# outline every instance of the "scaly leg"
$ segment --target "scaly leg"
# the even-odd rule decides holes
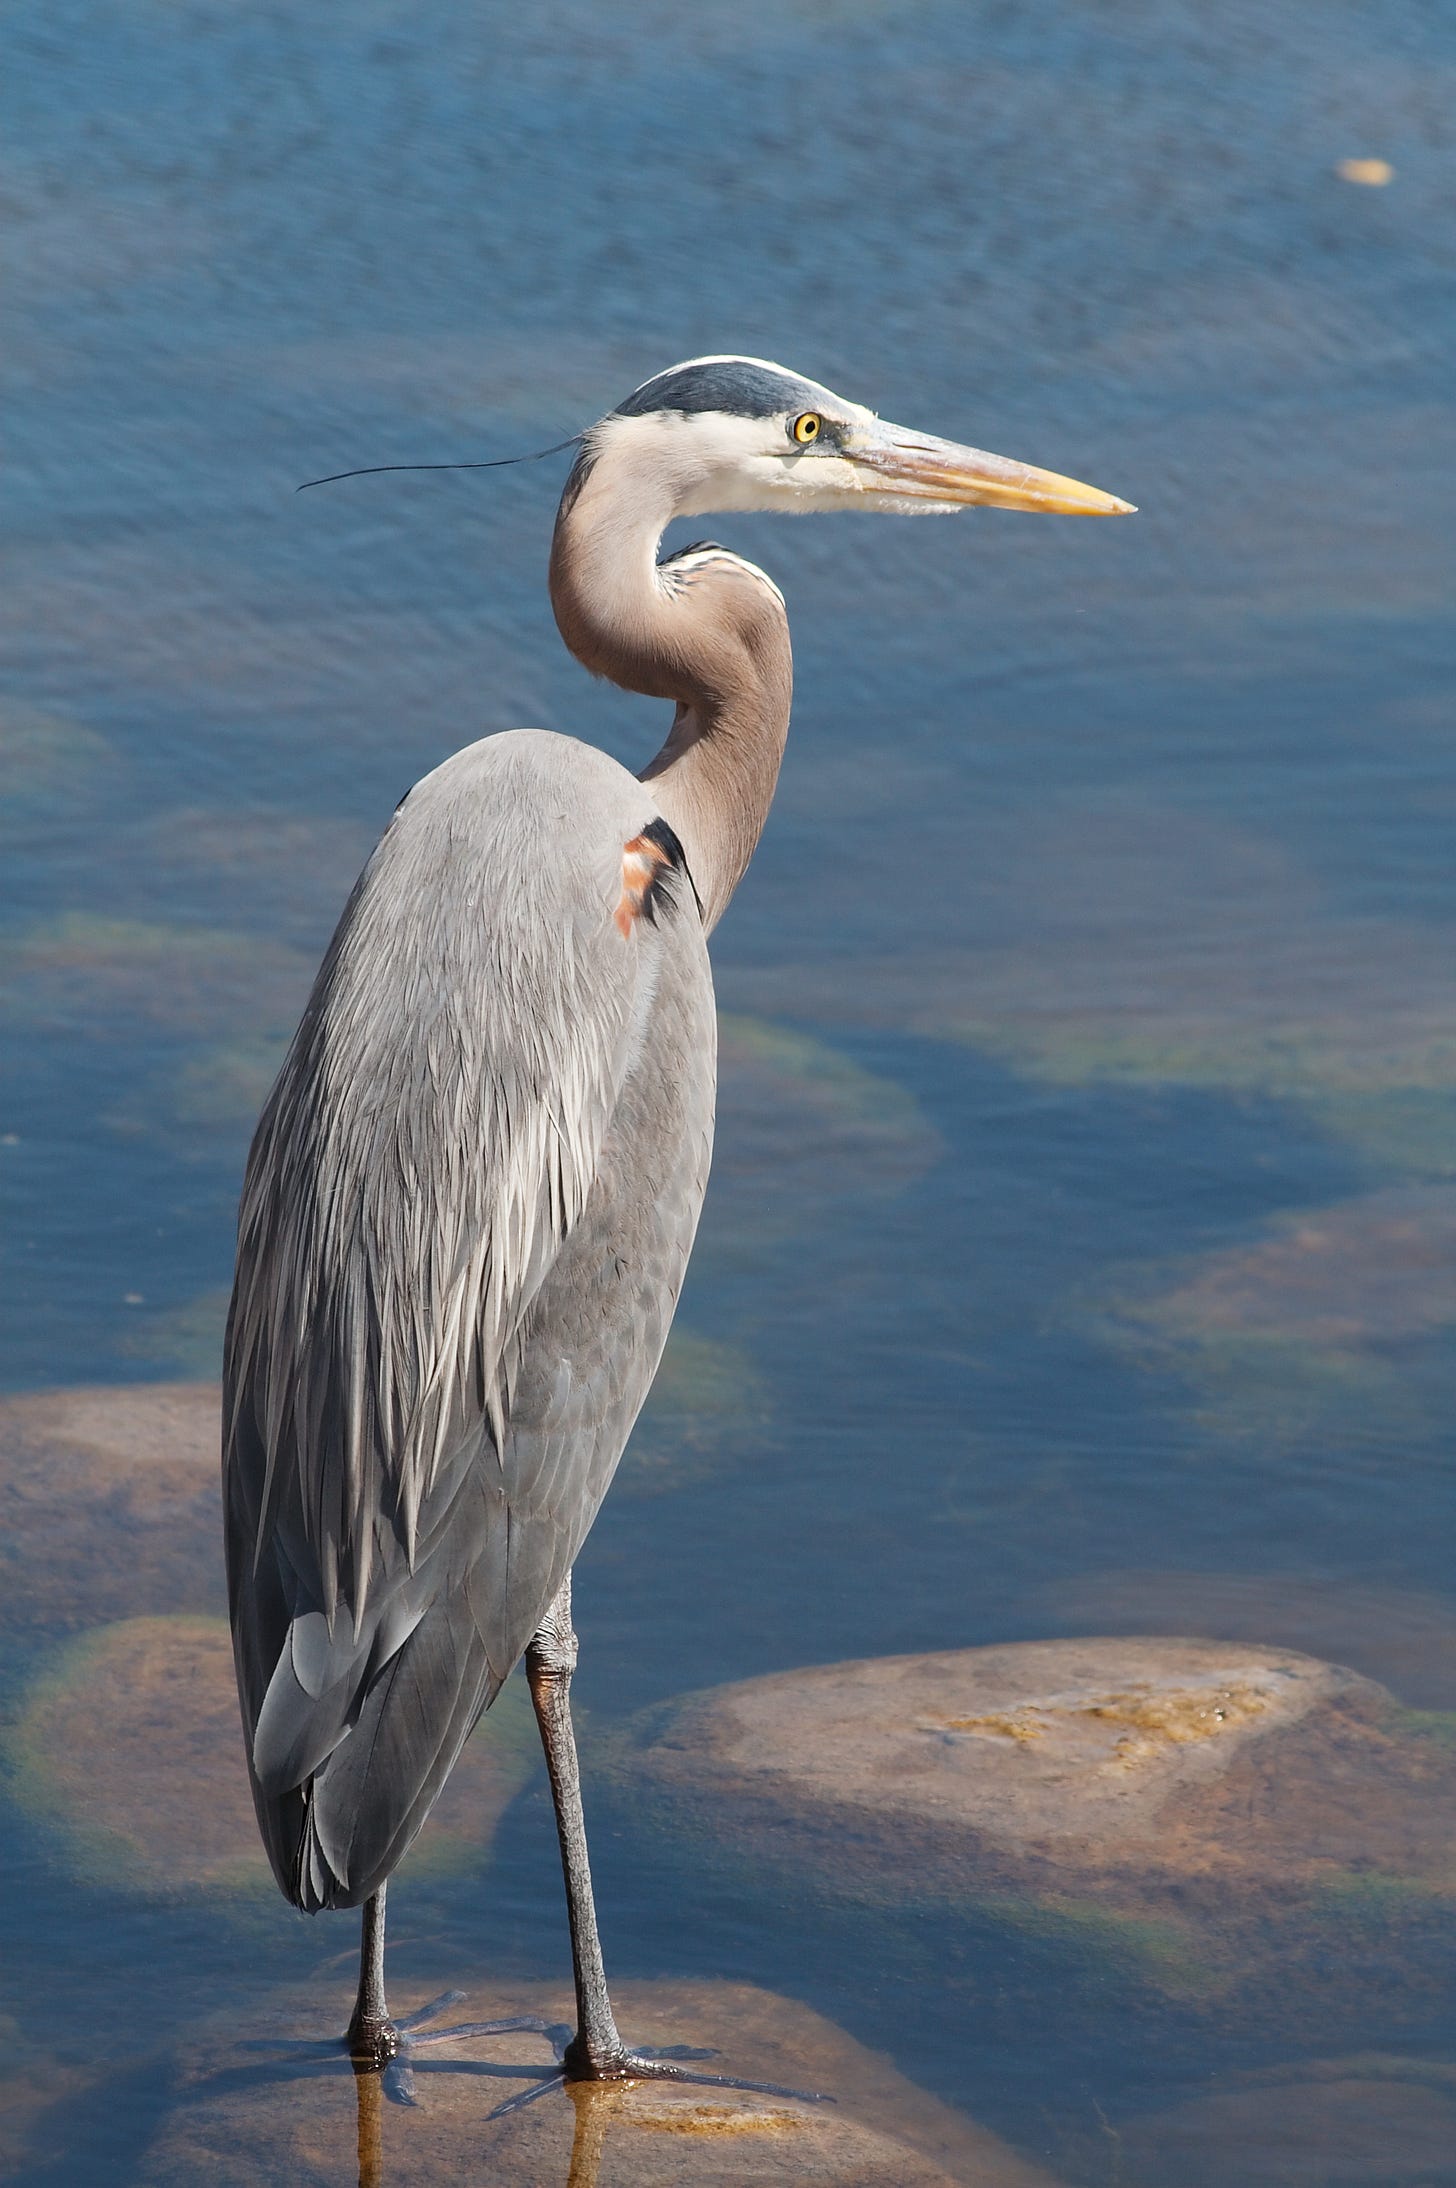
[[[428,2047],[477,2036],[503,2034],[538,2027],[533,2018],[457,2024],[432,2030],[424,2026],[449,2006],[459,2003],[464,1993],[449,1989],[397,2022],[389,2016],[384,1987],[385,1885],[363,1905],[360,1978],[355,2010],[343,2041],[359,2076],[383,2076],[383,2093],[395,2103],[411,2104],[416,2102],[411,2057]]]
[[[578,2018],[577,2032],[563,2052],[559,2074],[544,2076],[542,2085],[496,2110],[513,2110],[561,2078],[569,2082],[669,2079],[816,2100],[816,2093],[687,2072],[674,2061],[713,2055],[685,2047],[642,2053],[629,2050],[617,2030],[607,1989],[592,1890],[581,1798],[579,1768],[569,1706],[570,1679],[577,1660],[577,1640],[571,1624],[571,1583],[569,1574],[525,1655],[527,1677],[543,1743],[557,1820],[566,1890]]]
[[[398,2032],[388,2013],[384,1983],[384,1950],[386,1885],[381,1885],[378,1891],[365,1902],[362,1917],[360,1979],[355,2009],[344,2039],[352,2057],[358,2064],[380,2070],[399,2052]]]

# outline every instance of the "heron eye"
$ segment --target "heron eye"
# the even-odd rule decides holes
[[[790,428],[791,436],[796,443],[803,445],[813,441],[821,434],[822,418],[816,413],[805,413],[796,418]]]

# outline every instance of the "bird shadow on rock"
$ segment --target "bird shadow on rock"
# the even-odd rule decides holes
[[[277,2180],[317,2187],[415,2188],[490,2166],[492,2179],[540,2188],[743,2188],[784,2179],[854,2188],[1051,2188],[1046,2175],[1000,2140],[905,2080],[888,2062],[806,2007],[745,1984],[713,1981],[624,1982],[617,1993],[618,2015],[637,2038],[688,2039],[713,2051],[712,2071],[830,2091],[832,2106],[749,2089],[652,2082],[560,2089],[488,2123],[486,2116],[514,2096],[528,2098],[555,2061],[547,2037],[526,2032],[461,2040],[454,2056],[418,2061],[415,2107],[391,2106],[376,2076],[357,2076],[342,2052],[328,2059],[289,2051],[293,2030],[319,2015],[320,1997],[294,1992],[276,2006],[276,2057],[266,2059],[272,2035],[205,2032],[177,2056],[169,2104],[134,2177],[138,2188],[183,2188],[203,2179],[220,2188]],[[512,1984],[470,1997],[468,2009],[570,2021],[570,1994],[539,1984]]]

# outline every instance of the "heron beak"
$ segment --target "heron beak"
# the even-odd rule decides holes
[[[1067,514],[1107,515],[1136,513],[1132,504],[1072,479],[982,451],[885,424],[873,440],[847,451],[862,477],[864,491],[948,508],[979,506]]]

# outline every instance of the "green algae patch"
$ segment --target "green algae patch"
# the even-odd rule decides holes
[[[252,1130],[283,1060],[287,1044],[283,1038],[260,1036],[211,1044],[193,1051],[156,1091],[177,1123],[217,1131]]]
[[[10,830],[86,808],[113,783],[119,770],[116,755],[105,738],[71,717],[7,700],[0,702],[0,827]]]
[[[745,1350],[676,1328],[670,1336],[649,1397],[629,1443],[612,1491],[615,1496],[663,1494],[707,1478],[725,1464],[763,1447],[771,1416],[764,1382]]]
[[[220,1288],[212,1288],[177,1306],[157,1311],[138,1309],[115,1347],[121,1355],[172,1375],[202,1378],[219,1372],[230,1292]]]
[[[225,1620],[179,1616],[127,1619],[77,1638],[33,1682],[0,1748],[15,1802],[48,1834],[64,1867],[84,1884],[151,1897],[172,1897],[192,1892],[245,1897],[274,1890],[258,1834],[246,1772],[229,1633]],[[506,1808],[535,1766],[536,1745],[529,1701],[510,1687],[463,1753],[410,1859],[414,1874],[449,1875],[479,1863]]]
[[[797,1230],[820,1209],[848,1198],[897,1193],[923,1174],[941,1156],[941,1142],[913,1094],[898,1082],[864,1068],[825,1041],[767,1020],[720,1013],[718,1107],[714,1166],[704,1243],[714,1250],[735,1242],[750,1245]]]
[[[264,1032],[285,1032],[298,1016],[313,976],[313,963],[286,946],[246,933],[105,917],[77,909],[0,941],[0,1014],[23,1026],[60,1028],[96,1039],[110,1039],[140,1023],[154,1031],[233,1037],[240,1026]]]
[[[1456,1710],[1407,1708],[1391,1711],[1389,1727],[1393,1734],[1431,1742],[1443,1750],[1456,1751]]]
[[[1228,1970],[1195,1923],[1127,1910],[1104,1900],[1080,1899],[1068,1894],[1028,1895],[1001,1894],[991,1891],[970,1903],[974,1912],[1021,1940],[1050,1946],[1058,1957],[1071,1962],[1083,1979],[1105,1972],[1155,1989],[1172,1998],[1196,2002],[1215,1996],[1228,1986]]]
[[[1342,1930],[1355,1926],[1373,1927],[1388,1936],[1393,1925],[1425,1927],[1433,1916],[1449,1920],[1456,1912],[1456,1862],[1449,1885],[1378,1869],[1353,1869],[1318,1882],[1311,1890],[1309,1904],[1314,1920]]]

